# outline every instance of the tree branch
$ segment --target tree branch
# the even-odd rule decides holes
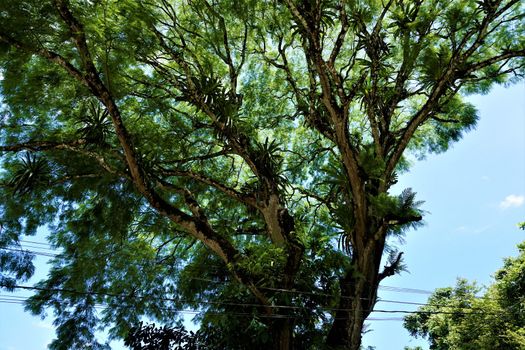
[[[301,26],[305,33],[311,38],[312,38],[312,32],[310,28],[310,26],[307,20],[302,15],[298,8],[295,5],[292,0],[284,0],[285,4],[288,8],[297,22],[297,24]]]
[[[459,72],[462,76],[467,76],[472,73],[496,63],[513,58],[518,57],[525,57],[525,49],[520,50],[508,50],[501,54],[479,62],[470,64],[464,69]]]
[[[10,145],[6,145],[0,146],[0,152],[17,152],[25,150],[32,151],[43,151],[55,149],[73,149],[76,147],[84,145],[87,143],[85,139],[80,139],[75,141],[67,142],[39,141],[32,141],[24,143]]]
[[[160,214],[169,218],[200,240],[213,251],[227,264],[234,264],[238,260],[239,254],[231,242],[217,233],[208,225],[197,218],[193,217],[174,207],[165,200],[153,189],[139,160],[129,134],[125,127],[118,107],[108,90],[101,80],[93,62],[87,45],[83,27],[73,15],[69,9],[65,0],[55,0],[56,7],[62,18],[69,28],[87,74],[80,79],[89,87],[92,92],[106,107],[110,115],[118,138],[121,145],[134,183],[137,189]]]
[[[185,177],[193,179],[199,182],[210,186],[220,191],[230,197],[253,208],[259,208],[256,201],[255,197],[243,194],[234,189],[227,186],[223,184],[216,180],[202,174],[191,171],[172,169],[167,169],[161,168],[160,170],[162,175],[166,176],[170,176]]]
[[[236,93],[237,89],[237,81],[239,70],[235,66],[233,62],[231,52],[227,29],[224,18],[209,4],[207,0],[204,0],[206,7],[210,13],[218,19],[220,28],[222,32],[223,36],[223,44],[225,52],[225,56],[218,49],[218,54],[224,62],[228,67],[230,79],[230,89],[229,93],[232,100],[237,101],[238,97]],[[244,49],[247,41],[244,41]]]
[[[184,158],[172,160],[168,160],[161,162],[164,164],[184,164],[192,162],[201,161],[207,160],[223,156],[231,154],[232,152],[231,150],[227,148],[223,148],[222,150],[215,152],[203,155],[195,156]]]
[[[33,53],[48,60],[57,64],[63,68],[72,76],[78,80],[84,83],[83,74],[79,69],[74,66],[69,62],[62,56],[57,53],[48,50],[44,48],[35,48],[31,46],[25,44],[15,39],[4,33],[0,32],[0,41],[17,48],[23,51]]]
[[[349,28],[349,24],[347,14],[345,8],[345,1],[340,1],[339,6],[340,7],[339,12],[339,16],[341,23],[341,28],[339,32],[333,48],[331,52],[328,62],[329,67],[334,67],[337,58],[340,52],[343,45],[344,41]]]
[[[320,32],[314,31],[315,23],[312,29],[291,0],[284,0],[293,17],[304,29],[303,48],[309,67],[310,74],[315,73],[319,79],[322,93],[321,100],[329,114],[331,123],[334,129],[334,140],[340,151],[344,168],[350,182],[351,191],[353,196],[353,209],[355,213],[356,221],[356,232],[363,234],[366,232],[367,219],[367,202],[363,182],[360,176],[360,170],[358,162],[357,151],[350,141],[348,129],[348,116],[344,113],[344,109],[338,104],[334,93],[343,90],[342,86],[332,85],[334,80],[329,77],[328,73],[330,70],[326,62],[323,60],[320,43]],[[311,81],[316,78],[310,77]]]
[[[399,269],[401,265],[402,258],[403,252],[400,252],[397,256],[395,260],[388,265],[386,265],[381,273],[379,273],[378,278],[378,282],[380,282],[384,279],[388,277],[393,276]]]
[[[256,204],[249,198],[240,195],[231,189],[212,181],[208,178],[193,175],[195,179],[215,187],[233,198],[251,206],[255,206],[261,213],[267,225],[269,235],[273,242],[279,244],[286,244],[294,239],[279,220],[279,213],[287,211],[284,207],[284,201],[276,183],[278,174],[268,173],[269,169],[259,161],[258,151],[254,149],[247,136],[232,124],[231,120],[225,120],[215,111],[214,106],[198,88],[194,82],[195,77],[187,61],[178,53],[173,51],[171,47],[166,43],[165,36],[155,28],[152,28],[163,50],[171,56],[175,62],[181,66],[184,73],[184,87],[180,83],[176,86],[187,94],[189,102],[210,118],[215,129],[225,137],[228,147],[245,161],[253,173],[263,185],[258,195]],[[237,100],[239,107],[241,102]],[[191,175],[186,172],[186,176]]]

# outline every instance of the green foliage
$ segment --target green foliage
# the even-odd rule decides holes
[[[141,322],[140,324],[132,328],[125,340],[125,345],[134,350],[167,350],[171,349],[178,350],[189,350],[206,349],[210,347],[205,345],[210,339],[198,339],[201,338],[199,333],[188,332],[181,326],[171,328],[166,326],[158,328],[153,324],[145,325]]]
[[[525,304],[524,278],[525,266],[525,244],[518,245],[519,255],[514,258],[507,258],[502,268],[496,272],[493,284],[489,286],[482,296],[478,296],[481,289],[463,279],[459,280],[454,288],[447,288],[437,289],[428,301],[428,305],[422,307],[415,313],[405,318],[405,326],[412,336],[428,338],[431,349],[443,350],[448,349],[519,349],[525,348],[525,340],[523,333],[525,322],[523,315],[523,308]]]
[[[9,182],[8,185],[12,187],[15,195],[22,195],[35,190],[37,186],[45,184],[45,179],[47,172],[47,165],[44,159],[39,158],[35,155],[27,152],[24,157],[15,165],[15,171],[13,172],[13,176]]]
[[[100,146],[104,144],[111,133],[111,123],[108,112],[96,102],[90,101],[87,105],[87,107],[82,106],[79,112],[79,128],[77,131],[80,138],[85,140],[90,143],[96,144]]]
[[[45,225],[58,256],[51,262],[51,271],[27,306],[33,313],[42,315],[53,308],[58,337],[52,348],[106,347],[96,342],[95,330],[108,328],[111,337],[122,338],[144,318],[169,326],[179,323],[182,309],[195,309],[204,336],[229,348],[270,348],[287,329],[296,349],[321,348],[329,342],[356,349],[360,340],[329,336],[332,326],[341,322],[364,322],[347,313],[337,318],[334,309],[346,308],[343,291],[362,303],[376,297],[373,288],[359,288],[404,269],[395,241],[420,224],[423,212],[413,190],[390,193],[399,173],[408,170],[410,157],[445,151],[476,125],[476,109],[462,99],[463,94],[485,92],[494,84],[514,82],[524,74],[523,4],[518,1],[320,1],[194,0],[190,1],[74,0],[0,0],[0,256],[0,286],[9,289],[33,275],[32,255],[19,251],[20,241]],[[522,331],[509,329],[515,339],[523,336]],[[382,271],[381,257],[389,265]]]

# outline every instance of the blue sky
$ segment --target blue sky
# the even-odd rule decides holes
[[[525,84],[521,83],[508,88],[496,87],[490,94],[483,96],[470,96],[469,100],[477,107],[480,118],[477,128],[466,135],[450,149],[442,154],[428,156],[426,160],[415,163],[409,172],[400,177],[398,188],[412,187],[419,199],[425,201],[422,208],[428,212],[425,216],[425,226],[407,234],[405,244],[402,249],[409,272],[384,280],[383,285],[427,290],[454,285],[457,277],[463,277],[486,285],[490,283],[492,274],[501,267],[503,258],[517,254],[516,244],[525,240],[525,232],[517,229],[516,224],[525,220]],[[377,350],[401,350],[406,345],[421,345],[428,349],[427,343],[410,339],[400,321],[370,321],[371,331],[365,335],[365,344],[376,346]],[[381,292],[380,297],[388,299],[424,302],[428,296],[422,294]],[[387,309],[415,309],[404,305],[378,303],[376,308]],[[400,316],[398,315],[372,314],[377,317]]]
[[[459,276],[485,284],[490,284],[492,274],[501,266],[504,257],[518,254],[515,245],[525,239],[525,232],[516,229],[516,223],[525,220],[525,84],[521,83],[508,88],[497,87],[489,95],[469,97],[479,110],[480,119],[477,129],[469,133],[444,154],[428,156],[424,161],[415,162],[409,173],[402,175],[395,191],[411,186],[418,194],[417,198],[425,201],[422,208],[428,212],[425,218],[425,226],[414,232],[409,232],[402,249],[409,272],[385,280],[383,285],[428,290],[453,285]],[[51,316],[43,320],[25,313],[21,305],[0,303],[0,350],[44,350],[54,335]],[[370,330],[365,336],[365,344],[376,346],[376,350],[396,350],[408,345],[421,345],[428,349],[425,341],[411,339],[403,328],[401,321],[370,321]],[[425,302],[427,295],[410,293],[389,292],[382,290],[379,296],[384,299],[419,302]],[[45,259],[40,256],[37,260],[37,273],[32,282],[42,278],[46,272]],[[379,302],[375,308],[413,310],[412,306]],[[372,314],[375,318],[400,317],[399,314]],[[7,294],[0,291],[0,297]]]

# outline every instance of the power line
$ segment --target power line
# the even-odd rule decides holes
[[[0,295],[0,303],[13,304],[24,305],[25,301],[30,298],[27,297]],[[183,314],[191,314],[195,315],[200,313],[203,311],[188,309],[160,308],[163,310],[165,310]],[[255,316],[251,313],[229,312],[224,313],[210,312],[206,312],[207,315],[215,315],[220,316],[226,314],[229,316],[247,316],[251,317]],[[293,315],[277,314],[267,315],[261,314],[263,315],[257,315],[257,317],[268,318],[297,318],[301,316]],[[369,321],[402,321],[402,318],[389,317],[381,318],[374,317],[370,317],[366,319]],[[109,307],[102,304],[96,304],[93,306],[97,309],[105,309]]]
[[[23,305],[28,298],[28,297],[13,296],[5,295],[0,295],[0,303],[9,304],[14,304]],[[191,314],[195,315],[200,313],[203,311],[188,309],[182,309],[164,308],[160,308],[163,310],[172,311],[177,313],[186,314]],[[404,321],[404,319],[399,317],[369,317],[365,320],[370,321]],[[225,313],[209,312],[205,312],[209,315],[218,315],[218,316],[226,314],[229,316],[246,316],[253,317],[254,315],[250,313],[229,312]],[[257,317],[270,318],[297,318],[301,316],[279,314],[267,315],[257,315]],[[106,309],[108,306],[101,304],[95,304],[95,309]]]
[[[393,303],[406,305],[429,306],[447,308],[459,308],[473,311],[468,312],[450,311],[421,311],[399,310],[384,310],[380,309],[372,310],[362,310],[379,313],[397,313],[410,314],[414,313],[435,314],[488,314],[480,308],[468,307],[455,307],[447,305],[433,305],[422,303],[382,299],[378,299],[377,302]],[[280,309],[303,310],[308,309],[300,306],[278,305],[267,305],[213,301],[186,301],[170,298],[156,298],[165,301],[208,304],[249,307],[266,307]],[[99,292],[83,292],[74,290],[60,289],[50,289],[17,285],[15,288],[30,290],[35,290],[77,294],[86,295],[99,295],[111,297],[128,298],[139,298],[144,299],[149,297],[132,295],[114,294]],[[261,289],[272,290],[282,292],[303,294],[333,297],[333,295],[323,293],[284,289],[280,288],[261,287]],[[429,292],[420,289],[392,287],[388,286],[380,286],[388,290],[409,293],[414,293]],[[54,257],[59,255],[57,254],[46,253],[3,247],[0,249],[19,252],[29,252],[49,257]],[[17,303],[22,304],[26,299],[5,299],[5,296],[0,302],[10,303],[12,304]],[[325,308],[324,311],[345,311],[349,312],[356,311],[353,309]],[[215,283],[223,283],[215,280],[194,277],[192,279]],[[170,310],[177,312],[190,312],[197,313],[200,311],[190,310]],[[339,297],[353,299],[353,297],[347,296],[341,296]],[[274,315],[280,317],[285,316],[287,317],[291,315]]]
[[[376,302],[399,304],[403,305],[426,306],[449,308],[458,308],[470,310],[480,310],[480,308],[468,307],[457,307],[446,305],[431,305],[427,303],[421,303],[409,301],[404,301],[384,299],[378,298]],[[303,295],[309,295],[325,297],[335,297],[331,294],[318,292],[304,291],[293,289],[289,289],[266,287],[258,287],[261,289],[287,293],[293,293]],[[433,292],[420,289],[410,288],[406,288],[380,285],[378,288],[394,292],[424,294],[432,294]],[[4,249],[9,251],[22,252],[28,252],[36,255],[40,255],[48,257],[56,257],[60,254],[55,254],[14,248],[0,247],[0,249]],[[223,283],[223,281],[196,277],[188,277],[191,279],[214,283]],[[274,306],[265,306],[270,308],[295,309],[302,309],[298,306],[294,306],[276,305]],[[265,307],[260,304],[240,304],[230,303],[231,306],[260,307]],[[324,310],[333,311],[355,311],[350,309],[327,308]],[[108,294],[93,292],[90,293],[95,294],[101,294],[106,296],[123,297],[128,297],[124,295]],[[20,286],[16,288],[38,290],[46,290],[35,287]],[[62,289],[56,289],[55,291],[71,293],[84,293],[75,291]],[[414,311],[402,310],[392,310],[393,313],[411,313]],[[191,301],[196,302],[212,304],[227,304],[224,302],[219,302]],[[345,299],[355,299],[355,297],[342,295],[337,297]],[[390,310],[372,310],[372,312],[387,312]],[[181,301],[174,299],[160,299],[167,301]],[[362,300],[370,300],[370,298],[358,298]],[[43,245],[46,243],[37,242]]]
[[[379,285],[379,289],[387,291],[397,292],[401,292],[417,294],[422,294],[429,295],[433,294],[433,291],[425,290],[422,289],[408,288],[395,287],[391,286]]]
[[[16,243],[20,243],[20,249],[23,249],[30,248],[26,250],[34,249],[43,250],[44,250],[52,252],[56,252],[58,250],[50,245],[51,244],[41,242],[24,240],[20,240]],[[54,253],[49,253],[52,254]]]
[[[377,299],[376,302],[399,304],[403,305],[426,306],[449,308],[458,308],[470,310],[478,310],[481,308],[465,307],[455,307],[447,305],[431,305],[427,303],[421,303],[409,301],[404,301],[384,299]],[[279,292],[300,294],[301,295],[308,295],[328,297],[334,297],[333,295],[325,293],[278,288],[264,287],[258,287],[261,289],[270,290]],[[385,286],[380,285],[379,287],[391,291],[406,293],[414,293],[421,294],[422,292],[427,293],[433,293],[431,292],[420,289]],[[48,257],[55,257],[60,254],[45,253],[28,250],[31,253]],[[214,283],[222,283],[224,282],[210,279],[195,277],[190,277],[191,279]],[[302,307],[286,306],[274,306],[277,308],[295,309],[299,309]],[[7,248],[2,248],[3,249],[20,252],[25,252],[26,250]],[[260,304],[243,304],[243,306],[262,307]],[[355,299],[355,297],[342,295],[340,298],[347,299]],[[324,309],[330,311],[338,311],[339,309],[331,308],[333,309]],[[369,300],[369,298],[359,298],[362,300]],[[208,302],[209,304],[216,303],[222,303],[220,302]],[[403,312],[410,312],[405,310],[396,310]],[[371,312],[384,312],[380,311],[374,310]],[[168,301],[177,301],[173,299]],[[347,310],[341,309],[342,312]],[[201,301],[200,301],[202,303],[206,303]]]
[[[19,242],[23,243],[27,243],[39,245],[50,247],[52,248],[49,249],[53,249],[49,243],[43,242],[34,241],[28,240],[19,240]]]
[[[60,293],[68,293],[93,296],[94,295],[101,296],[114,297],[128,299],[146,299],[151,297],[149,296],[144,296],[125,294],[118,294],[95,291],[80,291],[69,289],[32,287],[28,286],[15,285],[16,286],[11,286],[18,289],[33,290]],[[503,312],[497,312],[499,313],[483,311],[481,308],[463,307],[459,307],[462,309],[468,309],[473,311],[468,312],[460,311],[422,311],[418,310],[414,311],[408,310],[395,310],[369,309],[362,310],[362,312],[381,313],[408,314],[445,314],[456,315],[460,314],[464,315],[475,314],[481,314],[485,315],[490,314],[496,315],[503,314]],[[214,301],[206,301],[200,300],[188,301],[180,300],[173,298],[163,298],[155,297],[156,300],[187,303],[197,303],[215,305],[240,306],[245,307],[259,307],[280,309],[303,310],[311,310],[308,308],[299,306],[279,305],[269,305],[242,303],[238,303]],[[326,311],[335,311],[352,312],[357,310],[355,309],[332,308],[322,308]],[[442,306],[445,307],[454,308],[451,306]]]
[[[29,250],[36,249],[42,251],[48,251],[51,253],[48,254],[56,254],[51,252],[55,252],[56,252],[56,249],[48,248],[43,247],[24,243],[24,245],[21,245],[20,248],[22,249]]]
[[[395,287],[391,286],[379,285],[379,289],[388,291],[404,293],[426,294],[429,295],[434,292],[430,291],[421,289]],[[57,257],[61,254],[57,254],[37,251],[28,249],[16,248],[0,247],[2,249],[19,252],[26,252],[37,255],[49,257]],[[261,287],[261,289],[271,290],[283,292],[300,293],[305,294],[309,294],[322,296],[324,293],[306,292],[307,291],[302,292],[295,290],[289,290],[277,288]],[[202,279],[200,280],[216,283],[223,283],[207,279]],[[343,298],[354,298],[352,297],[347,297],[343,296]],[[195,278],[193,279],[199,280],[199,278]],[[327,294],[324,296],[332,296]],[[48,250],[54,250],[53,248]]]
[[[329,297],[333,297],[333,295],[324,293],[314,292],[310,292],[277,288],[265,287],[258,287],[261,289],[276,291],[281,292],[294,293],[308,295],[320,296]],[[407,305],[424,306],[429,304],[422,303],[383,299],[378,299],[376,302],[390,303]],[[271,307],[293,309],[299,309],[302,307],[288,306],[266,306]],[[194,277],[190,277],[190,279],[208,281],[208,282],[219,283],[218,281]],[[243,306],[262,307],[264,305],[259,304],[243,304]],[[340,298],[347,299],[355,299],[355,297],[349,296],[339,296]],[[339,309],[333,308],[331,309],[326,309],[324,310],[337,311],[346,311],[343,309]],[[78,293],[68,290],[58,290],[63,292]],[[27,287],[17,286],[17,288],[27,289],[31,287]],[[173,299],[172,298],[164,301],[177,301],[179,300]],[[214,303],[225,304],[220,302],[206,302],[209,303]],[[17,249],[12,249],[6,248],[9,250],[21,251]],[[126,297],[123,295],[113,295],[120,297]],[[369,298],[358,298],[364,300],[369,300]],[[34,286],[34,290],[42,290],[35,287]],[[41,253],[45,256],[49,256],[43,253]],[[38,253],[32,252],[35,254],[40,254]],[[94,292],[94,294],[100,294],[95,292]],[[112,296],[111,294],[106,296]],[[448,305],[443,307],[449,307]],[[201,301],[195,301],[198,302],[203,302]]]
[[[331,294],[318,292],[304,291],[293,289],[289,289],[266,287],[257,287],[260,289],[289,293],[301,294],[308,295],[330,297],[335,297]],[[408,301],[403,301],[386,299],[382,299],[378,298],[376,302],[392,303],[399,304],[421,306],[428,306],[431,305],[427,303],[423,303]],[[385,287],[393,290],[393,291],[409,293],[413,291],[423,291],[419,289],[384,286]],[[197,277],[189,277],[190,279],[203,281],[207,282],[218,283],[223,283],[223,282],[210,279],[203,278]],[[357,298],[352,296],[340,295],[339,298],[352,300]],[[361,300],[370,300],[370,298],[358,298]],[[441,305],[444,307],[450,307],[452,306]],[[381,285],[378,287],[382,287]]]
[[[49,257],[53,258],[58,256],[58,254],[57,254],[42,252],[33,251],[20,248],[14,248],[4,247],[0,247],[0,249],[16,252],[23,253],[28,253],[41,256]]]

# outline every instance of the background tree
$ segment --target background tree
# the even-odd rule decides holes
[[[397,195],[388,192],[400,173],[408,168],[405,152],[421,157],[427,152],[443,152],[477,121],[475,108],[462,100],[462,93],[485,93],[492,84],[516,80],[524,74],[524,5],[519,0],[451,1],[369,1],[301,0],[265,1],[208,0],[168,1],[0,0],[0,58],[2,73],[2,127],[0,138],[3,165],[0,210],[2,245],[18,246],[21,236],[34,234],[38,226],[48,225],[50,243],[62,252],[54,261],[48,279],[37,284],[38,292],[27,304],[32,313],[42,314],[51,306],[56,317],[57,340],[50,346],[55,349],[95,346],[94,330],[111,325],[110,335],[121,338],[144,316],[172,326],[179,318],[178,310],[189,307],[199,311],[203,331],[219,335],[223,348],[233,348],[238,340],[280,349],[319,347],[359,349],[363,322],[375,306],[379,282],[402,269],[402,255],[390,241],[420,223],[422,212],[410,188]],[[32,274],[29,254],[1,251],[2,287],[11,288]],[[106,306],[99,316],[95,311],[100,303]]]
[[[482,296],[478,296],[481,289],[474,284],[462,279],[458,280],[457,285],[453,288],[445,288],[437,289],[429,299],[428,305],[419,308],[418,312],[405,317],[405,327],[413,336],[427,338],[430,344],[430,349],[525,349],[525,318],[523,312],[525,305],[525,243],[518,245],[519,251],[519,257],[506,259],[502,268],[496,272],[493,284],[489,286]]]

